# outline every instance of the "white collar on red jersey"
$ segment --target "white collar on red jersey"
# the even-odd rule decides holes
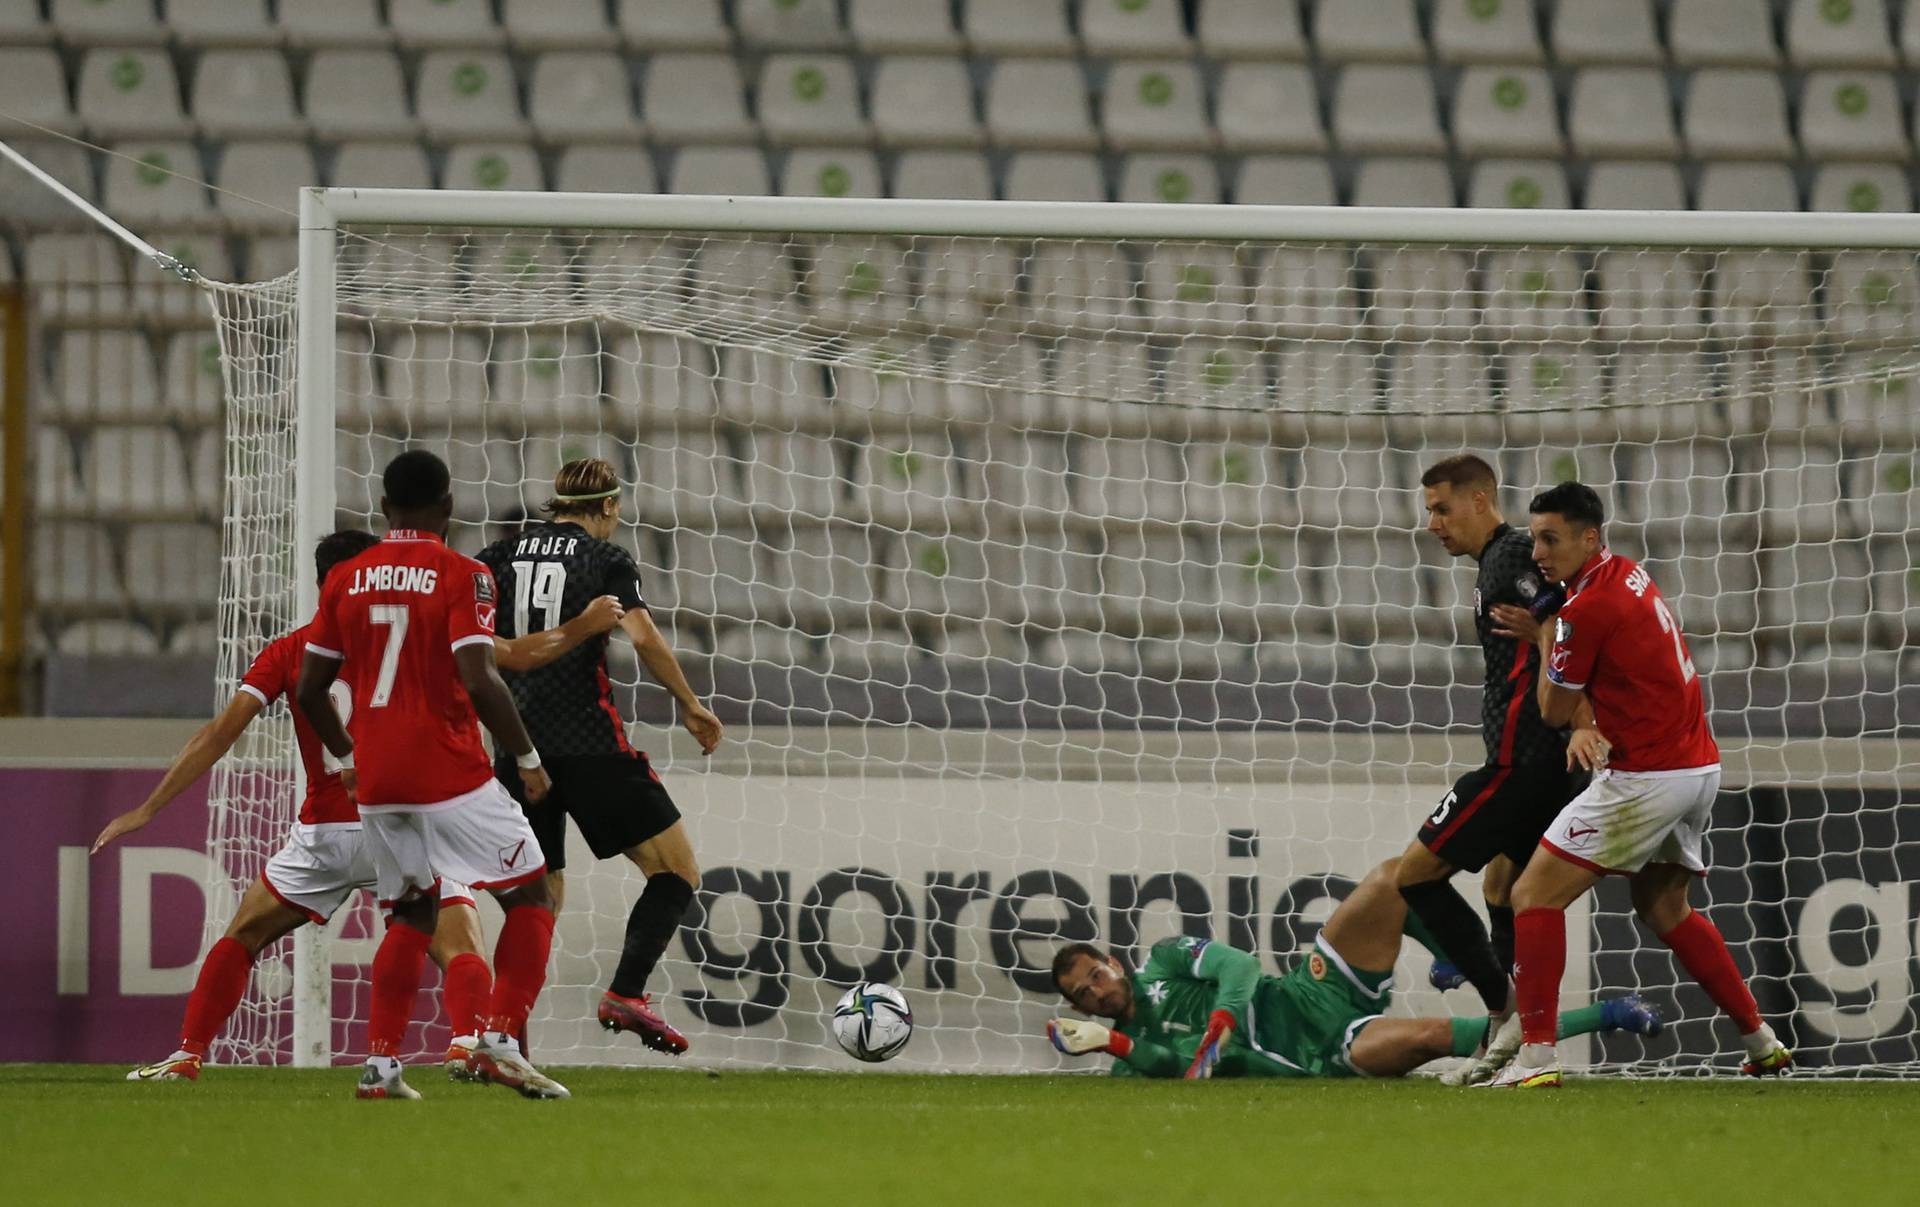
[[[1585,589],[1594,573],[1614,557],[1608,549],[1603,548],[1578,570],[1572,578],[1575,584],[1573,591],[1577,592]]]
[[[438,543],[444,543],[443,538],[435,534],[413,529],[391,529],[383,540],[393,542],[420,541]]]

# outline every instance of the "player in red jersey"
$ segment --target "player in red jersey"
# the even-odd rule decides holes
[[[1547,669],[1538,686],[1540,712],[1550,725],[1569,724],[1583,695],[1591,702],[1596,725],[1575,728],[1567,757],[1585,756],[1604,768],[1549,828],[1512,892],[1516,915],[1516,982],[1523,1046],[1494,1086],[1531,1088],[1559,1086],[1561,1077],[1554,1045],[1559,991],[1566,958],[1565,909],[1606,875],[1628,876],[1635,913],[1670,947],[1691,976],[1739,1027],[1748,1056],[1742,1071],[1755,1076],[1785,1072],[1792,1057],[1759,1016],[1757,1005],[1716,927],[1687,901],[1691,879],[1705,874],[1702,844],[1720,782],[1719,752],[1707,723],[1702,689],[1675,616],[1644,568],[1604,547],[1602,500],[1589,486],[1566,481],[1536,496],[1530,504],[1535,559],[1547,581],[1566,583],[1567,600],[1549,625],[1536,624],[1523,608],[1504,608],[1498,616],[1508,632],[1537,640]]]
[[[373,963],[368,1058],[356,1094],[362,1098],[419,1097],[403,1080],[396,1053],[410,1016],[435,919],[438,887],[444,876],[492,892],[506,913],[495,952],[493,994],[473,1063],[479,1077],[539,1098],[567,1098],[566,1089],[531,1066],[514,1039],[544,981],[555,919],[537,837],[494,774],[478,728],[483,720],[504,752],[514,757],[530,801],[543,800],[550,784],[495,663],[493,630],[497,605],[494,579],[482,564],[448,549],[444,539],[453,508],[448,467],[425,449],[396,456],[384,470],[382,506],[390,527],[386,539],[338,569],[322,591],[295,693],[359,804],[375,866],[378,896],[393,915]],[[344,660],[366,686],[347,728],[325,703]]]
[[[168,1057],[130,1072],[129,1081],[197,1080],[210,1044],[239,1004],[259,951],[308,922],[324,924],[354,891],[374,886],[371,859],[364,846],[358,812],[302,712],[291,711],[307,784],[297,820],[286,843],[246,891],[223,937],[206,954],[187,1006],[178,1050]],[[118,838],[141,829],[221,759],[258,715],[293,688],[305,642],[305,626],[272,642],[253,662],[232,702],[188,742],[148,798],[104,827],[91,848],[95,855]],[[449,1018],[456,1038],[448,1057],[449,1072],[461,1076],[467,1066],[492,977],[480,952],[479,920],[465,886],[443,881],[438,920],[429,953],[444,972]],[[540,667],[619,621],[619,601],[603,596],[578,618],[582,623],[496,646],[502,664],[518,668]],[[370,533],[345,529],[320,540],[314,552],[318,579],[323,585],[330,570],[378,542]],[[345,680],[335,682],[331,696],[338,711],[351,712],[351,696]]]

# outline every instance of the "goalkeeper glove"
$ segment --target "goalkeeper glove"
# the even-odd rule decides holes
[[[1050,1019],[1046,1028],[1047,1036],[1057,1050],[1068,1055],[1077,1056],[1100,1052],[1123,1058],[1131,1051],[1132,1041],[1125,1035],[1097,1022],[1062,1018]]]
[[[1528,605],[1531,614],[1535,620],[1543,622],[1558,612],[1566,603],[1567,593],[1563,583],[1545,583]]]
[[[1224,1010],[1215,1010],[1211,1015],[1202,1042],[1185,1074],[1185,1079],[1210,1079],[1225,1046],[1235,1027],[1235,1022],[1231,1012]]]

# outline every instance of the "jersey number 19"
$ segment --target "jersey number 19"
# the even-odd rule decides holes
[[[536,631],[557,628],[561,622],[560,614],[565,586],[565,567],[562,563],[518,561],[512,563],[515,582],[515,635],[524,636]],[[544,622],[535,627],[529,624],[530,611],[535,609],[544,611]]]

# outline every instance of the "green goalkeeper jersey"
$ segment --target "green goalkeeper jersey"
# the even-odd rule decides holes
[[[1134,1042],[1128,1056],[1114,1063],[1114,1074],[1179,1078],[1191,1063],[1216,1009],[1231,1013],[1236,1025],[1213,1073],[1216,1077],[1334,1077],[1355,1075],[1346,1060],[1346,1047],[1362,1025],[1383,1012],[1389,1003],[1390,974],[1352,971],[1323,943],[1285,977],[1263,976],[1257,957],[1222,943],[1186,936],[1155,943],[1145,964],[1132,977],[1134,1014],[1119,1030]]]

